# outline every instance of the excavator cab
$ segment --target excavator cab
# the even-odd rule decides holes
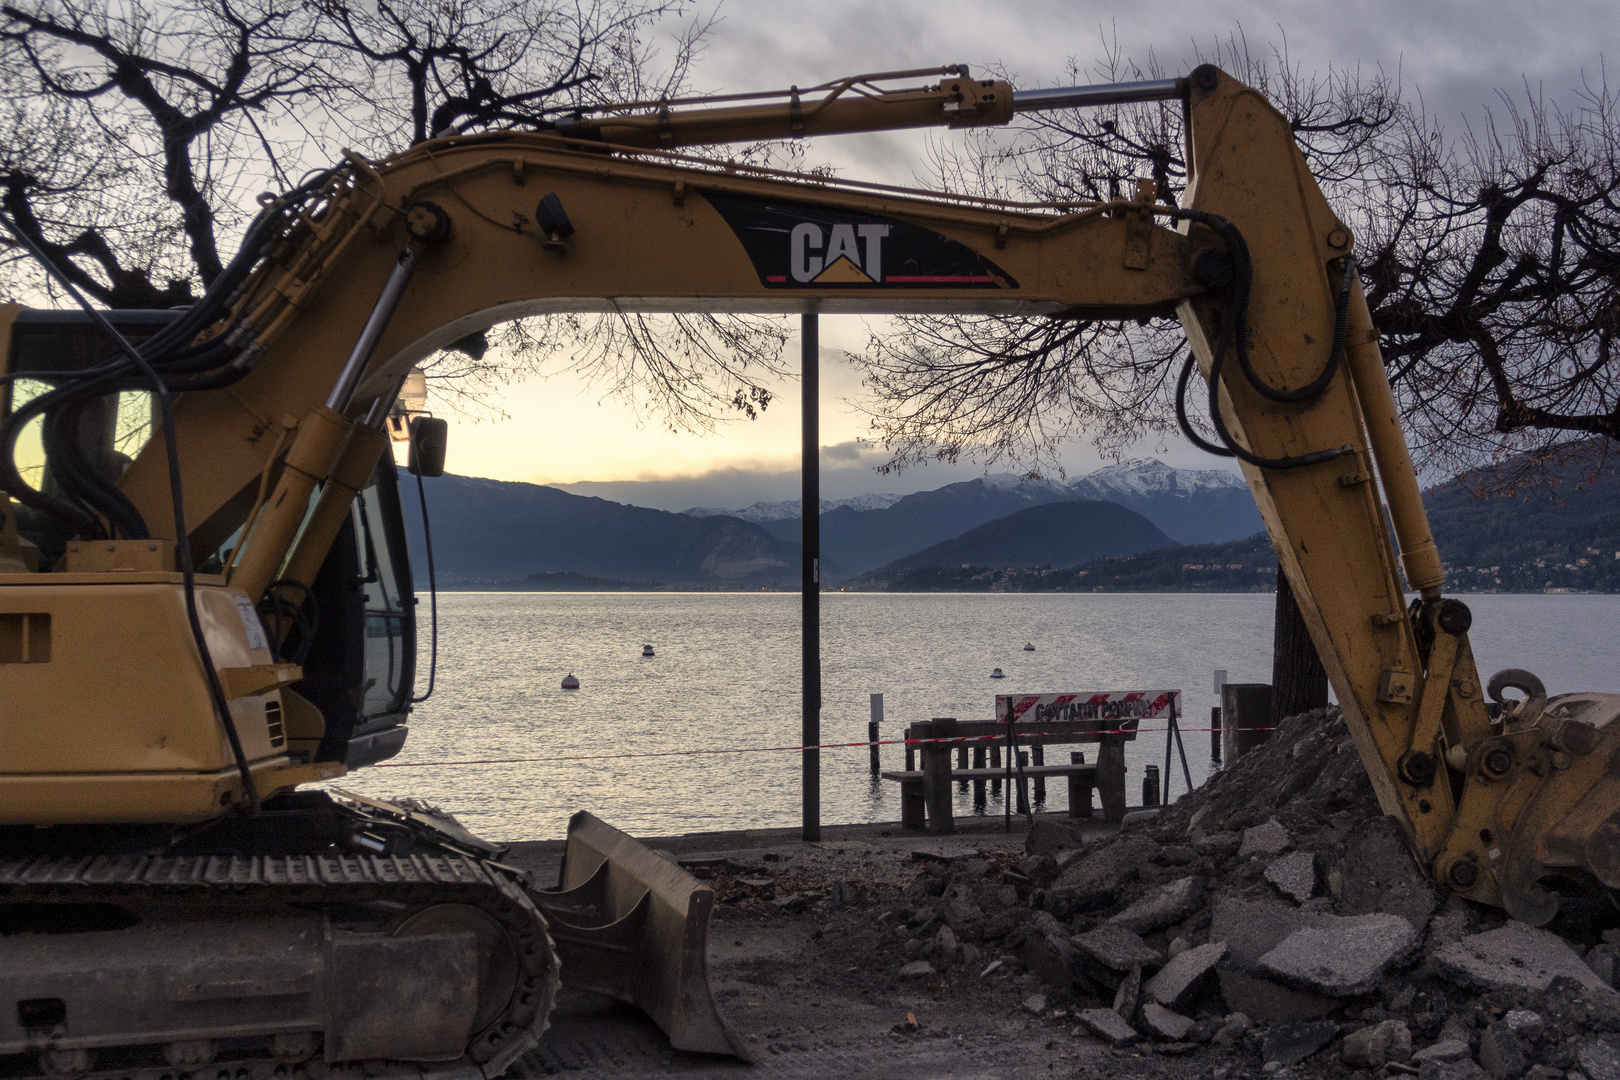
[[[396,471],[391,455],[383,455],[354,504],[301,605],[260,606],[270,636],[284,639],[278,657],[301,665],[304,677],[288,686],[324,716],[323,731],[286,739],[293,760],[340,763],[351,770],[396,756],[405,744],[416,669],[415,595]],[[11,329],[9,375],[22,376],[0,385],[0,490],[9,474],[33,490],[60,499],[89,475],[115,485],[157,428],[150,389],[115,388],[80,409],[76,440],[45,430],[45,416],[24,420],[12,432],[11,417],[39,395],[107,360],[111,345],[84,311],[27,310],[19,312]],[[59,565],[75,535],[70,522],[14,498],[16,542],[30,573]],[[106,312],[113,325],[134,345],[177,319],[179,310],[127,310]],[[219,574],[230,566],[242,537],[240,528],[213,551],[195,553],[199,574]],[[278,633],[277,618],[286,622],[286,633]]]

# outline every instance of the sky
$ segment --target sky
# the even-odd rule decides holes
[[[1620,65],[1620,25],[1613,4],[1586,0],[1492,4],[1436,0],[1365,0],[1352,4],[1226,0],[1167,0],[1128,7],[1075,0],[989,3],[954,0],[820,0],[814,5],[784,0],[734,0],[719,7],[721,17],[693,71],[693,88],[707,92],[772,89],[859,73],[966,62],[976,70],[1000,68],[1021,88],[1065,84],[1068,64],[1095,65],[1110,47],[1143,63],[1151,56],[1169,73],[1185,72],[1219,39],[1240,33],[1254,53],[1282,49],[1288,63],[1310,73],[1336,68],[1395,74],[1451,132],[1480,123],[1486,103],[1501,108],[1500,91],[1573,103],[1583,82],[1600,83],[1606,56]],[[671,509],[694,505],[740,506],[796,496],[800,401],[796,382],[784,382],[760,420],[727,422],[711,435],[675,435],[568,375],[510,384],[495,402],[507,417],[498,421],[451,415],[450,469],[460,474],[555,484],[585,493]],[[870,491],[910,492],[977,476],[983,465],[931,466],[885,477],[871,470],[885,455],[857,444],[868,423],[850,401],[860,395],[859,377],[840,356],[866,338],[868,319],[850,316],[821,318],[823,497],[838,498]],[[951,136],[898,133],[816,139],[806,148],[809,160],[829,162],[845,177],[914,184],[923,177],[926,139]],[[1175,439],[1132,447],[1130,456],[1158,456],[1176,467],[1221,467]],[[1079,442],[1064,452],[1063,467],[1074,476],[1106,464],[1089,445]]]

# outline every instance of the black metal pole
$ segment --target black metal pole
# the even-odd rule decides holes
[[[801,318],[802,414],[801,515],[802,569],[801,636],[801,680],[803,709],[802,750],[802,839],[807,842],[819,842],[821,833],[819,756],[821,704],[819,570],[820,540],[819,509],[819,332],[817,312],[809,311]]]

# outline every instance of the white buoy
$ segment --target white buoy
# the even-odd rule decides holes
[[[561,688],[565,690],[577,690],[580,686],[579,680],[571,673],[562,680]]]
[[[1002,670],[998,667],[993,669],[990,678],[997,679],[1004,678],[1005,676]]]
[[[644,644],[641,655],[644,657],[652,657],[656,656],[653,646],[649,644]]]
[[[1031,643],[1026,642],[1026,643],[1023,647],[1023,651],[1035,651],[1035,646]]]

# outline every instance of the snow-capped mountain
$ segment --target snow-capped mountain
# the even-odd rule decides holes
[[[801,500],[786,500],[774,502],[757,502],[746,508],[735,510],[721,508],[695,507],[682,512],[688,516],[697,517],[729,516],[756,523],[794,519],[799,519],[801,512]],[[884,509],[901,500],[902,495],[886,493],[871,493],[844,499],[821,501],[821,512],[825,514],[844,506],[858,512]]]
[[[1185,497],[1208,491],[1248,490],[1241,476],[1222,470],[1196,470],[1176,469],[1156,459],[1137,459],[1105,467],[1069,483],[1066,488],[1078,498],[1116,500],[1121,496],[1143,498],[1166,495]]]
[[[904,496],[876,494],[822,502],[822,548],[824,569],[832,580],[854,576],[1016,512],[1039,505],[1079,500],[1116,503],[1141,515],[1178,543],[1224,542],[1254,534],[1264,528],[1242,478],[1221,470],[1182,470],[1153,459],[1140,459],[1109,466],[1077,479],[1029,478],[1003,472]],[[783,541],[798,542],[799,500],[757,503],[739,510],[696,507],[684,512],[691,517],[730,516],[754,523]]]

